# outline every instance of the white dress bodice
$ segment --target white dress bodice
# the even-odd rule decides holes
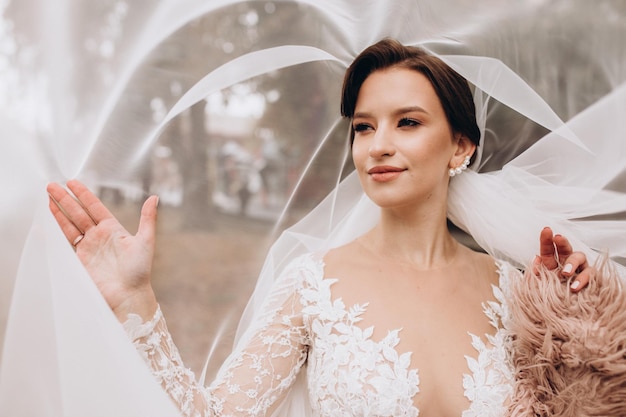
[[[312,415],[318,417],[419,416],[415,401],[420,389],[419,370],[411,368],[411,352],[400,353],[396,348],[402,336],[402,329],[388,329],[387,335],[379,340],[373,340],[374,327],[362,328],[356,325],[367,310],[367,304],[345,306],[341,298],[334,298],[331,289],[336,279],[324,278],[324,261],[312,254],[295,259],[282,275],[266,302],[265,307],[237,348],[226,361],[214,382],[206,388],[197,384],[192,373],[184,367],[159,310],[151,322],[141,324],[137,317],[132,317],[125,325],[139,351],[150,366],[154,374],[185,416],[268,416],[287,394],[302,368],[306,367],[306,387]],[[503,291],[508,287],[508,280],[520,273],[507,263],[497,262],[500,286],[493,288],[495,300],[484,304],[484,310],[495,332],[482,338],[468,333],[476,352],[475,356],[465,356],[471,374],[463,375],[463,389],[471,405],[460,417],[502,417],[505,413],[505,404],[512,392],[512,374],[506,348],[506,333],[504,328],[508,315]]]

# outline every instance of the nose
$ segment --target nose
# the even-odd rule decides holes
[[[395,149],[391,135],[391,133],[386,129],[379,126],[372,138],[369,149],[369,153],[370,157],[375,158],[379,158],[387,156],[391,156],[395,154]]]

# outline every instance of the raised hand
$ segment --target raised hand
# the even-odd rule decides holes
[[[147,199],[142,208],[137,235],[131,235],[93,193],[87,187],[77,180],[71,180],[66,184],[73,196],[57,183],[50,183],[47,188],[50,198],[49,207],[67,239],[74,247],[77,255],[107,302],[120,321],[125,321],[129,313],[139,314],[144,320],[150,319],[156,310],[157,305],[150,279],[155,243],[155,230],[158,199],[155,195]]]
[[[585,287],[589,282],[593,273],[593,268],[588,265],[587,259],[585,253],[573,251],[572,247],[567,238],[561,235],[553,235],[552,231],[549,227],[545,227],[540,234],[540,254],[535,259],[533,263],[534,272],[536,273],[536,268],[541,264],[551,270],[561,267],[560,273],[565,278],[569,278],[577,274],[570,286],[571,290],[575,292],[579,291]]]

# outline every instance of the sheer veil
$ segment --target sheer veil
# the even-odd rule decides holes
[[[211,94],[251,78],[296,65],[325,62],[330,76],[337,76],[363,48],[388,35],[407,44],[420,44],[446,61],[472,83],[482,139],[479,156],[469,171],[451,179],[448,213],[451,221],[472,237],[483,250],[523,268],[536,253],[539,230],[547,224],[592,258],[605,251],[620,263],[626,256],[626,143],[623,138],[626,133],[626,8],[618,1],[496,2],[404,0],[393,1],[305,0],[297,3],[298,15],[307,21],[296,29],[315,33],[305,41],[294,38],[268,39],[264,46],[207,66],[166,110],[156,123],[149,103],[121,99],[144,81],[133,76],[149,60],[151,51],[197,19],[241,3],[227,0],[199,1],[193,0],[109,2],[108,22],[124,21],[123,28],[93,34],[79,16],[93,16],[79,0],[15,2],[0,2],[5,14],[0,31],[6,37],[0,51],[6,65],[0,67],[4,79],[0,120],[4,139],[0,145],[2,239],[0,316],[4,332],[0,374],[0,415],[49,416],[174,416],[178,414],[151,376],[48,213],[45,183],[79,176],[93,186],[119,184],[139,166],[147,151],[174,118]],[[322,252],[346,242],[368,230],[377,220],[377,207],[362,194],[355,174],[343,175],[343,162],[327,197],[297,224],[282,232],[271,247],[237,331],[236,346],[244,344],[249,326],[277,276],[292,258],[308,251]],[[281,412],[285,415],[307,415],[302,375]],[[118,48],[96,72],[86,51],[96,38],[102,55],[112,43]],[[333,131],[346,127],[332,118],[312,151],[312,159]],[[32,42],[25,46],[11,43],[22,25]],[[291,1],[261,2],[267,11],[295,4]],[[168,71],[153,72],[150,76],[167,83]],[[96,74],[107,82],[95,82]]]

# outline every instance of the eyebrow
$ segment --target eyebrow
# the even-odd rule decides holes
[[[409,107],[404,107],[394,110],[393,114],[397,116],[398,115],[415,112],[423,113],[428,115],[429,113],[423,108],[419,106],[407,106]],[[367,112],[358,112],[353,115],[353,118],[367,118],[372,116],[372,114]]]

